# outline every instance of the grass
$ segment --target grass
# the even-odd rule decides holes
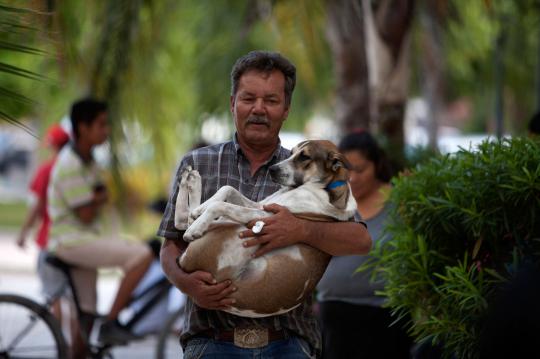
[[[119,228],[122,233],[128,234],[139,240],[144,240],[153,237],[158,229],[161,217],[153,213],[139,209],[126,218],[122,219],[119,215],[114,216],[121,222]],[[0,202],[0,229],[12,231],[18,231],[22,225],[29,209],[28,204],[23,201],[15,202],[4,203]],[[105,223],[112,218],[109,214],[104,214]]]
[[[28,210],[28,206],[26,202],[0,203],[0,228],[15,229],[19,229],[22,225],[24,221],[26,214]]]

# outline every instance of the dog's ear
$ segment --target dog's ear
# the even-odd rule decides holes
[[[291,152],[294,153],[295,153],[301,148],[308,142],[309,142],[308,140],[304,140],[304,141],[299,142],[297,145],[292,148]]]
[[[333,172],[337,172],[342,167],[348,170],[351,168],[350,164],[344,155],[338,152],[330,152],[328,156],[328,163],[330,167]]]
[[[332,180],[333,182],[337,182],[342,181],[346,183],[348,180],[348,171],[351,167],[344,155],[336,151],[331,151],[328,156],[328,166],[333,173]],[[349,185],[341,185],[336,187],[329,190],[330,202],[337,208],[342,209],[346,208],[348,202],[349,194]]]

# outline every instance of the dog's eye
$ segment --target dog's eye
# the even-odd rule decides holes
[[[308,156],[302,152],[302,153],[299,154],[298,159],[298,160],[302,162],[306,161],[311,160],[311,157]]]

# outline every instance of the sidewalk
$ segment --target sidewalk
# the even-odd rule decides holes
[[[21,273],[35,273],[35,265],[37,258],[38,250],[32,240],[28,241],[27,246],[24,250],[18,247],[15,242],[17,234],[14,230],[0,229],[0,273],[12,272]]]

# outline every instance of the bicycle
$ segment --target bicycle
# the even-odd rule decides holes
[[[113,358],[111,350],[119,344],[107,344],[100,342],[98,336],[99,322],[103,322],[104,318],[93,313],[86,313],[81,309],[71,274],[71,266],[53,255],[48,255],[47,262],[59,269],[65,274],[65,281],[59,290],[43,304],[23,296],[11,294],[0,294],[0,359],[15,358],[56,358],[61,359],[68,358],[68,348],[59,321],[51,314],[50,309],[53,303],[62,296],[66,288],[70,291],[80,325],[83,340],[88,348],[88,355],[92,358]],[[143,300],[141,307],[124,325],[131,330],[135,326],[143,320],[156,304],[166,296],[173,285],[164,277],[155,281],[139,293],[131,298],[131,302]],[[164,359],[171,355],[177,357],[180,349],[177,324],[182,315],[182,307],[171,314],[159,333],[156,348],[156,359]],[[175,340],[169,338],[174,335]]]

